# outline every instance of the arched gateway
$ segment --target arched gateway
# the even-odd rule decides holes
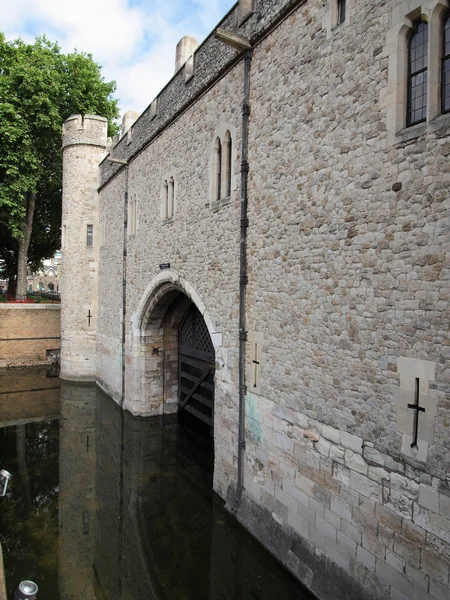
[[[134,340],[134,356],[133,381],[128,381],[127,389],[135,392],[127,396],[125,408],[129,408],[134,414],[165,414],[177,412],[189,413],[213,429],[214,421],[214,403],[215,348],[220,344],[221,335],[215,331],[203,303],[197,293],[185,280],[168,271],[155,279],[147,289],[138,308]]]

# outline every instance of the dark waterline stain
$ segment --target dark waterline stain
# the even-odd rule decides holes
[[[10,595],[21,580],[31,578],[40,586],[39,600],[255,600],[309,600],[314,598],[238,524],[223,507],[223,502],[212,490],[214,452],[212,440],[186,423],[179,423],[175,417],[138,419],[120,410],[116,404],[94,386],[61,383],[60,418],[54,419],[55,389],[41,390],[46,373],[28,371],[11,379],[0,376],[0,391],[5,392],[0,398],[0,466],[12,472],[11,486],[5,498],[0,498],[0,533],[4,552],[8,591]]]

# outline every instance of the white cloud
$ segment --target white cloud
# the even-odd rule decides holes
[[[200,43],[232,4],[231,0],[147,0],[132,4],[132,0],[13,0],[0,0],[1,27],[8,39],[14,39],[20,36],[26,41],[31,41],[37,35],[46,34],[51,41],[58,41],[64,52],[77,50],[91,53],[103,67],[103,74],[107,80],[116,79],[118,86],[117,92],[122,112],[133,109],[141,112],[152,100],[173,75],[176,44],[183,35],[193,35]]]

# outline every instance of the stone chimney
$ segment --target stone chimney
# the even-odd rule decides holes
[[[194,53],[199,45],[197,41],[192,37],[190,36],[184,36],[178,43],[176,47],[175,74],[179,71],[179,70]]]

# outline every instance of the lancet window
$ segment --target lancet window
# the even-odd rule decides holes
[[[426,120],[427,105],[428,53],[428,24],[423,21],[415,21],[414,28],[408,40],[408,92],[407,125],[413,125]]]
[[[212,201],[213,203],[230,198],[233,186],[232,184],[233,178],[233,141],[231,133],[228,128],[224,134],[216,136],[214,141],[213,152],[212,187]]]

